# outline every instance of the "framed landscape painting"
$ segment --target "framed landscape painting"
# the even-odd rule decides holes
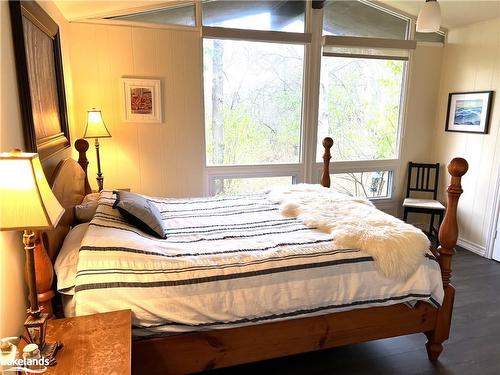
[[[161,108],[161,99],[160,80],[131,78],[124,78],[122,79],[125,110],[124,118],[126,122],[134,122],[138,123],[142,122],[157,123],[162,123]]]
[[[448,103],[446,131],[458,132],[477,133],[487,134],[488,130],[491,110],[493,91],[482,91],[480,92],[472,92],[450,93]]]

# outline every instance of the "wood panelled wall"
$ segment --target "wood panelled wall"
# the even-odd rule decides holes
[[[434,132],[433,155],[436,162],[440,162],[444,166],[454,155],[466,158],[469,163],[469,171],[462,181],[463,188],[465,192],[461,198],[459,209],[460,239],[459,244],[471,250],[484,254],[486,249],[496,182],[500,167],[500,18],[450,30],[448,36],[448,43],[445,48],[442,68],[438,107],[436,116]],[[444,132],[446,112],[449,92],[478,90],[495,90],[495,94],[489,132],[487,135]],[[443,197],[446,181],[442,178],[439,197]]]
[[[156,196],[199,196],[203,195],[204,136],[202,104],[202,69],[199,31],[183,31],[74,23],[71,26],[71,38],[73,42],[70,48],[74,87],[78,88],[74,93],[75,117],[75,131],[72,135],[74,140],[83,135],[86,119],[86,110],[93,107],[100,108],[113,138],[101,140],[101,157],[105,188],[130,188],[134,191]],[[123,122],[122,77],[135,77],[161,79],[163,124],[140,124]],[[89,174],[91,183],[95,188],[95,155],[90,151]]]

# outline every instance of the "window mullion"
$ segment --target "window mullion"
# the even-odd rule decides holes
[[[310,21],[308,24],[308,30],[311,34],[311,43],[306,46],[306,53],[304,65],[305,72],[304,77],[303,121],[302,141],[304,170],[304,182],[311,183],[317,182],[315,175],[315,167],[318,117],[320,82],[322,40],[323,18],[323,9],[310,9]]]

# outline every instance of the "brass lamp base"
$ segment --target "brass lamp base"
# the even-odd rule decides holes
[[[51,343],[45,342],[45,338],[48,316],[46,313],[34,312],[29,311],[29,314],[24,325],[29,337],[30,343],[37,344],[42,358],[48,360],[48,365],[52,366],[56,364],[56,355],[59,349],[64,345],[60,342]]]

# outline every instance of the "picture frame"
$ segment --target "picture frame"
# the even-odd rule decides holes
[[[16,65],[21,114],[23,125],[26,151],[37,152],[42,161],[63,150],[70,147],[70,139],[65,90],[59,26],[35,1],[9,1],[10,14]]]
[[[487,134],[489,129],[490,116],[493,91],[478,91],[476,92],[457,92],[449,94],[446,121],[445,131],[452,132],[474,133]]]
[[[124,110],[124,122],[145,123],[162,123],[161,98],[161,81],[157,79],[129,78],[122,78],[122,83]]]

